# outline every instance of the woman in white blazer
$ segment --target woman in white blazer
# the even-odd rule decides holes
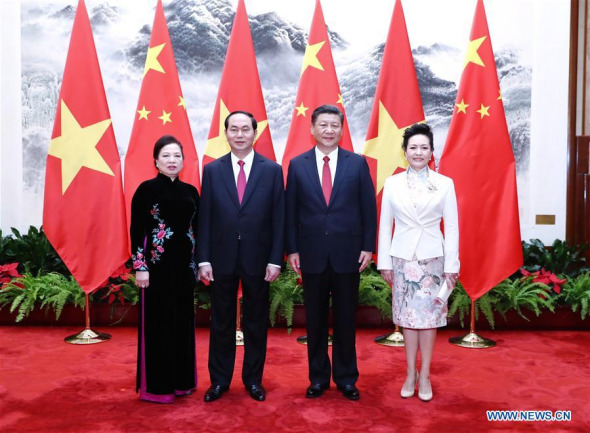
[[[393,321],[403,328],[407,366],[407,376],[400,394],[404,398],[412,397],[418,384],[418,397],[424,401],[432,400],[432,388],[430,382],[430,366],[437,328],[446,325],[447,304],[437,297],[444,281],[450,289],[455,286],[460,266],[458,254],[458,220],[456,196],[452,179],[427,168],[433,152],[433,137],[430,127],[425,124],[415,124],[405,131],[402,146],[410,167],[405,171],[387,178],[383,190],[378,245],[378,267],[383,277],[393,287]],[[419,375],[416,366],[418,349],[421,354],[421,365]],[[444,237],[441,231],[441,217],[444,221]]]

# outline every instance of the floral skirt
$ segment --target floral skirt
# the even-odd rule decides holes
[[[393,294],[393,320],[395,324],[405,328],[416,329],[426,329],[446,326],[448,308],[446,303],[442,306],[434,302],[443,281],[444,257],[439,257],[422,260],[405,260],[393,256],[394,285]]]

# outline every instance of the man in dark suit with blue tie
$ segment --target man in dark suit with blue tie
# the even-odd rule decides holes
[[[237,290],[241,279],[243,294],[243,318],[241,322],[244,334],[244,356],[242,380],[251,397],[259,402],[265,400],[266,392],[262,385],[262,377],[266,354],[269,298],[269,284],[279,276],[284,255],[284,186],[281,166],[252,150],[257,131],[257,123],[251,113],[236,110],[225,119],[225,135],[232,151],[205,166],[203,175],[197,241],[197,252],[200,280],[211,281],[211,320],[208,370],[212,384],[203,397],[206,402],[217,400],[229,389],[234,369],[236,346],[235,340],[236,326]]]
[[[355,384],[359,374],[357,367],[355,341],[355,318],[358,296],[360,273],[371,261],[372,252],[375,251],[377,216],[374,188],[366,160],[360,156],[340,148],[338,144],[342,134],[343,115],[336,106],[324,105],[317,108],[312,115],[311,131],[317,146],[290,161],[286,191],[286,249],[290,266],[302,275],[306,315],[308,357],[310,386],[306,390],[306,398],[318,398],[328,388],[332,377],[339,390],[350,400],[359,400],[360,394]],[[328,354],[328,319],[330,295],[332,296],[333,320],[333,330],[332,367]]]

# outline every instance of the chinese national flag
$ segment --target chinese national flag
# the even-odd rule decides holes
[[[460,257],[461,263],[460,280],[472,300],[476,300],[519,268],[523,262],[518,209],[515,162],[510,141],[483,1],[478,0],[476,10],[459,89],[447,139],[440,162],[440,172],[454,179],[459,209]]]
[[[316,0],[316,5],[303,61],[297,95],[289,132],[282,161],[282,166],[286,182],[290,160],[313,147],[314,143],[310,130],[311,126],[311,114],[315,108],[323,104],[336,105],[344,113],[343,99],[340,90],[332,55],[326,26],[320,2]],[[343,128],[343,133],[340,146],[344,149],[354,152],[347,122],[345,117]]]
[[[59,98],[54,127],[47,157],[43,220],[44,229],[49,240],[85,293],[90,293],[100,285],[129,258],[121,175],[121,167],[90,24],[84,1],[79,0],[76,13]]]
[[[137,188],[143,181],[153,178],[157,173],[153,160],[153,148],[156,141],[163,135],[172,135],[178,139],[183,146],[184,160],[184,167],[180,175],[180,179],[195,186],[200,191],[199,164],[180,84],[171,42],[161,0],[158,0],[152,31],[143,74],[143,79],[128,150],[125,159],[124,181],[125,197],[128,221],[130,221],[130,208],[132,198]]]
[[[377,196],[378,213],[380,213],[383,187],[386,178],[395,173],[405,170],[408,164],[402,148],[403,134],[408,127],[425,119],[409,40],[402,5],[400,0],[396,0],[386,43],[384,49],[381,70],[379,76],[363,153],[369,165],[374,183]],[[429,167],[434,169],[434,161],[432,157]]]
[[[257,152],[274,161],[276,161],[260,82],[252,39],[245,6],[244,0],[239,0],[230,38],[213,117],[203,161],[204,165],[231,151],[224,133],[224,120],[233,111],[246,111],[253,114],[258,123],[258,135],[253,147]]]

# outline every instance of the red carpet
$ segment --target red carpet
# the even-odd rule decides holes
[[[319,400],[307,400],[303,395],[308,384],[305,347],[296,343],[295,337],[304,333],[296,328],[290,337],[284,329],[271,329],[264,384],[267,390],[267,401],[262,403],[251,400],[240,382],[240,367],[235,371],[233,387],[220,401],[206,404],[202,400],[204,391],[209,385],[207,370],[208,329],[197,329],[197,342],[199,384],[196,394],[179,399],[172,405],[160,405],[139,401],[134,391],[135,379],[136,329],[130,328],[109,328],[114,338],[106,343],[87,346],[75,346],[64,343],[63,338],[81,329],[67,327],[0,327],[0,429],[1,433],[18,432],[341,432],[347,431],[375,432],[513,432],[517,431],[590,432],[590,333],[581,331],[526,332],[522,331],[484,331],[482,335],[496,340],[499,347],[483,350],[463,349],[448,344],[447,338],[461,334],[454,330],[439,332],[433,366],[434,399],[428,404],[414,398],[403,400],[398,395],[404,378],[404,349],[384,347],[373,343],[373,337],[384,334],[385,330],[360,330],[357,337],[360,377],[361,400],[357,402],[346,401],[334,386]],[[571,410],[571,422],[487,421],[486,410]],[[239,366],[243,349],[238,349]]]

